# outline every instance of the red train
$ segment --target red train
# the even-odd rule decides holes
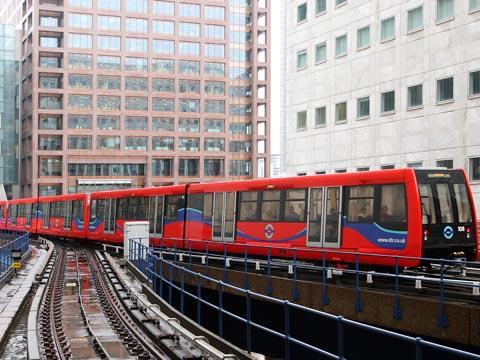
[[[400,169],[380,171],[184,185],[124,190],[23,199],[1,202],[0,226],[10,230],[27,230],[37,234],[113,243],[123,243],[123,228],[125,221],[146,220],[150,222],[151,243],[196,249],[234,253],[243,253],[247,243],[249,255],[266,256],[269,248],[272,257],[289,257],[295,255],[299,259],[322,260],[324,255],[329,262],[352,262],[356,252],[372,254],[376,256],[360,256],[361,263],[376,265],[394,265],[394,255],[416,258],[421,257],[445,258],[464,257],[470,260],[477,259],[479,250],[477,220],[470,188],[463,170],[423,169]],[[420,261],[416,259],[400,259],[399,264],[403,266],[416,266]]]

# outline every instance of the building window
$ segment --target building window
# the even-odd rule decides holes
[[[469,72],[469,95],[472,96],[476,95],[480,95],[480,71]]]
[[[304,130],[308,129],[307,128],[307,111],[297,112],[297,123],[296,128],[297,126],[297,131]]]
[[[91,109],[92,107],[92,96],[90,95],[69,95],[68,98],[68,107],[71,109]]]
[[[451,78],[448,78],[437,80],[437,103],[453,100],[454,96],[454,81],[453,77],[449,77]]]
[[[146,131],[148,128],[148,119],[147,117],[139,116],[127,116],[125,119],[125,130],[141,130]]]
[[[122,39],[118,36],[114,36],[98,35],[97,38],[97,48],[100,49],[114,51],[119,51],[120,49],[120,39]]]
[[[159,151],[173,151],[174,149],[174,138],[172,137],[152,137],[152,150]]]
[[[225,27],[222,25],[210,25],[206,24],[204,28],[205,32],[204,33],[205,38],[210,39],[225,39]],[[235,43],[246,43],[250,38],[250,32],[239,32],[233,31],[229,34],[231,34],[231,40]],[[200,30],[198,30],[198,35],[199,37]]]
[[[199,75],[200,73],[200,62],[198,61],[188,61],[182,60],[180,61],[179,62],[179,72],[180,74]]]
[[[76,88],[91,89],[92,87],[92,76],[90,75],[70,74],[69,75],[69,87],[72,88]]]
[[[152,162],[152,175],[155,176],[172,176],[173,174],[173,159],[171,158],[167,158],[165,159],[153,159]]]
[[[62,83],[60,77],[56,76],[50,76],[40,75],[39,78],[39,86],[40,88],[49,89],[58,89],[62,88]]]
[[[152,71],[156,73],[160,73],[171,74],[175,73],[175,64],[174,60],[166,59],[153,59],[152,62]]]
[[[385,19],[381,21],[381,35],[380,37],[382,42],[390,40],[395,39],[395,17],[390,17],[392,18]]]
[[[205,159],[204,162],[204,175],[207,176],[224,176],[224,159]]]
[[[319,44],[316,45],[315,50],[315,62],[318,64],[326,61],[326,42]]]
[[[305,21],[307,18],[307,3],[300,4],[302,5],[297,6],[297,23],[299,23]]]
[[[336,7],[346,4],[347,4],[347,0],[335,0],[335,3]]]
[[[60,184],[39,184],[38,187],[38,192],[39,196],[44,196],[61,195],[62,193],[62,185]]]
[[[174,118],[166,117],[154,117],[152,120],[152,131],[169,132],[173,132],[174,130]]]
[[[56,96],[40,95],[39,97],[39,101],[40,109],[50,109],[57,110],[62,109],[63,101],[62,97],[60,96]]]
[[[366,48],[370,46],[370,26],[367,26],[357,30],[357,50],[365,49]]]
[[[207,43],[203,46],[205,46],[204,51],[204,55],[207,57],[225,58],[225,45],[221,44],[211,44]]]
[[[186,42],[180,41],[179,46],[179,53],[180,55],[189,56],[199,56],[200,54],[200,44],[195,42]]]
[[[120,108],[121,100],[119,96],[103,96],[98,95],[97,98],[97,109],[100,110],[120,110]]]
[[[84,34],[74,34],[70,33],[69,35],[68,33],[68,46],[71,48],[80,48],[91,49],[92,47],[92,35]]]
[[[225,122],[222,118],[221,120],[217,119],[205,119],[204,122],[204,132],[209,133],[224,133],[225,131]]]
[[[46,130],[62,130],[62,117],[60,116],[46,115],[40,115],[39,118],[39,129]]]
[[[179,99],[179,110],[180,112],[184,112],[199,113],[200,111],[200,100],[196,99]]]
[[[438,160],[436,161],[436,165],[437,167],[441,167],[449,169],[453,169],[453,160],[451,159],[447,159],[443,160]]]
[[[454,0],[437,0],[437,23],[440,22],[446,21],[454,18],[454,13],[455,13],[454,9],[455,5],[454,4]]]
[[[40,158],[39,161],[39,175],[42,176],[61,176],[62,174],[62,162],[61,158],[55,157],[53,158]]]
[[[124,68],[125,66],[125,71],[129,71],[142,72],[146,73],[148,70],[148,61],[146,58],[130,57],[126,57],[125,59],[125,63]]]
[[[480,181],[480,157],[476,157],[474,158],[470,158],[469,161],[469,168],[470,180],[473,181]]]
[[[125,31],[130,32],[143,33],[147,33],[148,31],[148,20],[146,19],[134,18],[126,18],[125,21]]]
[[[367,166],[365,167],[357,167],[357,172],[365,172],[370,170],[371,169]]]
[[[91,29],[92,27],[92,15],[86,14],[69,13],[69,26],[74,28],[78,28]],[[55,19],[57,18],[52,18]]]
[[[469,11],[471,12],[475,11],[480,10],[480,0],[469,0]]]
[[[205,13],[204,15],[206,19],[217,20],[225,20],[225,9],[224,7],[214,6],[205,6],[205,10],[204,8]]]
[[[125,1],[126,9],[127,12],[143,13],[146,14],[148,9],[148,0],[127,0],[129,1]]]
[[[250,152],[252,149],[251,142],[249,141],[238,140],[233,141],[233,140],[229,142],[229,152],[235,153],[238,152]]]
[[[164,98],[153,98],[152,106],[152,110],[154,111],[161,112],[173,112],[174,110],[174,99]]]
[[[198,176],[199,174],[199,159],[179,159],[179,168],[178,175],[181,176],[187,176],[191,177]]]
[[[97,0],[97,8],[105,10],[118,11],[120,11],[120,0]]]
[[[179,12],[180,16],[185,17],[199,18],[200,16],[200,5],[194,4],[181,3],[180,5],[179,3]]]
[[[407,14],[407,33],[409,33],[423,29],[423,6],[419,6],[419,7],[409,10]]]
[[[319,127],[327,125],[326,124],[326,107],[320,107],[315,109],[315,127]]]
[[[49,150],[53,151],[62,150],[62,136],[58,136],[54,135],[53,136],[47,135],[39,135],[38,144],[38,149],[41,150]]]
[[[395,91],[389,91],[381,94],[381,112],[383,113],[387,113],[395,111]]]
[[[68,128],[71,129],[92,129],[92,117],[89,115],[76,115],[71,114],[68,118]]]
[[[225,140],[222,138],[205,138],[204,141],[204,151],[213,152],[221,152],[225,151]]]
[[[148,137],[136,136],[126,136],[125,139],[125,150],[141,150],[146,151],[147,149],[147,141]]]
[[[121,86],[120,85],[120,76],[119,76],[98,75],[97,76],[97,89],[116,90],[120,90]]]
[[[250,176],[251,174],[251,161],[249,160],[230,160],[229,167],[229,175],[232,176]]]
[[[224,63],[206,62],[204,64],[204,72],[206,75],[220,77],[224,77],[225,75],[225,65]]]
[[[221,100],[205,100],[204,103],[204,112],[207,113],[225,114],[225,101]]]
[[[224,82],[216,81],[205,81],[204,86],[204,90],[205,94],[220,95],[225,95],[225,84]]]
[[[126,51],[135,52],[141,52],[146,53],[148,48],[147,43],[147,39],[141,38],[128,38],[128,36],[125,40],[125,49]]]
[[[82,8],[86,8],[91,9],[92,7],[92,0],[69,0],[69,5],[72,7]]]
[[[153,79],[152,84],[152,90],[156,92],[165,92],[172,93],[175,91],[174,86],[174,79]]]
[[[112,70],[117,71],[115,70],[120,70],[120,57],[116,56],[110,56],[101,55],[97,56],[97,67],[98,69],[107,70]]]
[[[336,168],[335,173],[346,173],[347,171],[347,170],[343,168],[344,169],[337,169]]]
[[[174,16],[175,14],[175,3],[168,1],[154,0],[153,5],[153,13],[156,14],[168,16]]]
[[[175,42],[172,40],[153,40],[153,49],[152,49],[154,53],[169,54],[174,54]]]
[[[198,133],[200,130],[200,119],[196,118],[182,118],[180,119],[179,120],[178,130],[179,132],[183,132]]]
[[[317,15],[322,14],[326,12],[326,0],[316,0],[316,13]]]
[[[148,80],[147,78],[139,77],[126,77],[125,80],[125,90],[130,91],[142,91],[146,92],[148,89]]]
[[[408,100],[407,98],[408,103],[407,104],[408,108],[422,107],[423,103],[423,88],[422,84],[412,86],[408,87],[407,94]]]
[[[125,100],[125,110],[142,111],[147,111],[148,109],[148,97],[126,97]]]
[[[97,150],[120,150],[120,136],[98,136],[97,139]]]
[[[97,128],[101,130],[120,130],[120,117],[118,116],[97,116]]]
[[[368,97],[365,97],[357,99],[357,118],[360,119],[365,118],[370,116],[370,98]]]
[[[297,52],[297,70],[301,70],[306,68],[307,66],[307,50],[300,50],[302,51]]]
[[[340,102],[342,103],[337,103],[335,107],[335,123],[342,123],[347,121],[347,102]]]
[[[73,135],[68,137],[68,149],[75,150],[91,150],[92,146],[92,137],[83,135],[82,136],[78,135],[73,136]]]
[[[170,35],[174,35],[175,33],[175,22],[171,21],[161,20],[154,20],[153,23],[153,32],[157,34]]]
[[[346,55],[348,50],[347,43],[347,34],[340,36],[335,39],[335,56],[338,57]]]
[[[196,23],[187,23],[181,22],[179,25],[179,32],[180,36],[191,37],[200,37],[200,24]],[[174,22],[171,23],[174,24]]]
[[[410,162],[412,163],[407,163],[407,167],[410,168],[420,168],[424,165],[423,164],[422,162]]]
[[[120,31],[120,22],[121,18],[120,17],[112,16],[108,16],[98,15],[97,18],[97,28],[101,30],[116,31]]]
[[[390,164],[388,165],[383,165],[381,166],[381,170],[383,170],[394,169],[395,167],[396,166]]]

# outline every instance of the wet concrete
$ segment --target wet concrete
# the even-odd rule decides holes
[[[81,314],[81,308],[78,296],[77,267],[74,252],[67,252],[67,259],[65,273],[65,285],[63,302],[62,306],[64,329],[69,342],[73,357],[76,359],[97,359],[98,357],[92,344],[92,338],[90,337]],[[93,334],[102,345],[112,359],[133,359],[117,335],[110,326],[102,310],[101,304],[96,292],[88,263],[85,257],[80,254],[79,262],[81,295],[87,319]]]

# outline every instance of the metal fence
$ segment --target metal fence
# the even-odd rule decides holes
[[[20,250],[22,256],[28,251],[30,243],[29,242],[30,237],[28,232],[22,232],[2,230],[0,233],[0,278],[9,270],[11,266],[13,261],[12,256],[12,250]]]
[[[172,304],[172,295],[175,290],[180,296],[179,310],[183,313],[186,299],[192,300],[196,305],[196,315],[194,320],[201,325],[202,319],[202,306],[212,310],[217,313],[218,321],[217,335],[224,337],[224,322],[227,317],[245,325],[246,350],[250,352],[252,348],[252,332],[266,336],[274,337],[281,340],[284,346],[283,355],[284,359],[292,359],[292,346],[309,351],[326,358],[337,359],[344,359],[349,348],[359,346],[351,336],[346,337],[346,328],[364,332],[369,336],[393,339],[400,342],[402,346],[410,347],[415,359],[420,360],[426,351],[434,351],[438,354],[451,356],[455,358],[470,359],[480,359],[480,355],[475,354],[427,341],[419,337],[414,337],[386,330],[302,306],[285,300],[281,300],[238,287],[191,270],[172,261],[167,260],[149,248],[144,246],[136,239],[131,239],[129,245],[129,259],[147,278],[155,292]],[[336,351],[321,348],[295,336],[292,332],[292,324],[291,317],[294,312],[319,320],[327,320],[335,324],[327,331],[336,335]],[[280,306],[283,310],[280,316],[283,317],[283,329],[272,329],[252,319],[252,300],[259,300]],[[227,289],[244,297],[246,306],[245,311],[239,313],[235,313],[228,309],[223,300]],[[206,282],[215,284],[218,292],[218,299],[214,302],[202,297],[202,285]],[[197,280],[193,291],[188,291],[185,282],[185,276],[189,276]],[[175,282],[172,275],[173,271],[179,274],[180,281]],[[164,266],[169,269],[168,274],[164,274]]]

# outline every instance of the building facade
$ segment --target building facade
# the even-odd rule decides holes
[[[475,194],[477,208],[480,201],[480,0],[295,0],[289,2],[287,27],[288,57],[288,96],[286,160],[287,173],[294,174],[325,173],[382,169],[397,167],[447,167],[464,168],[467,172]]]
[[[269,91],[270,62],[269,0],[24,0],[22,6],[23,15],[21,196],[56,194],[109,188],[136,187],[269,176]]]
[[[17,43],[18,39],[18,35],[13,25],[0,23],[0,186],[4,188],[0,190],[0,199],[18,197],[19,187],[18,165],[19,161],[19,91],[19,63],[18,59],[19,53]]]

